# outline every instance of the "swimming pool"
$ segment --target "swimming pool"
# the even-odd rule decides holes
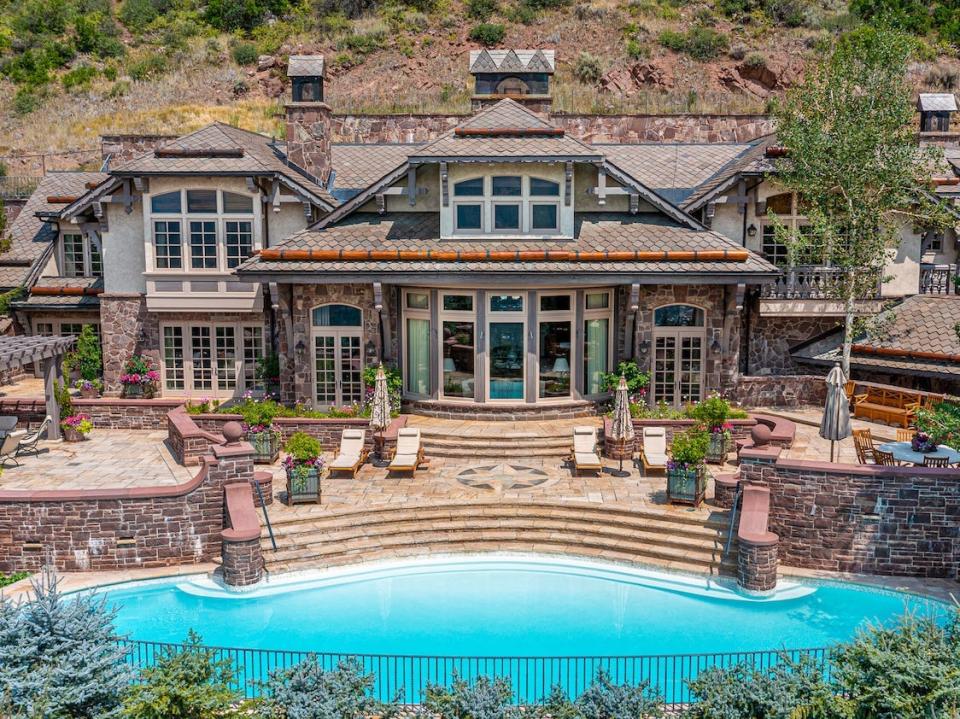
[[[943,611],[939,603],[918,597],[849,585],[782,582],[776,594],[762,599],[745,597],[729,586],[705,579],[571,559],[481,556],[390,563],[289,577],[247,593],[227,593],[205,578],[113,587],[106,592],[109,604],[118,606],[117,628],[135,640],[180,643],[190,627],[198,631],[207,645],[272,651],[278,663],[292,662],[299,652],[330,652],[332,662],[341,655],[391,656],[393,664],[377,672],[403,672],[395,684],[417,696],[425,675],[433,671],[433,681],[448,679],[453,667],[410,662],[409,674],[403,657],[497,657],[502,665],[483,664],[484,671],[512,675],[532,670],[513,660],[534,657],[649,657],[653,655],[725,655],[786,648],[819,648],[847,639],[868,622],[886,622],[907,610],[922,613]],[[533,667],[542,684],[563,674],[564,668]],[[678,679],[664,677],[659,687],[667,692]],[[460,673],[484,673],[478,663],[477,669],[460,667]],[[577,670],[592,676],[594,664]]]

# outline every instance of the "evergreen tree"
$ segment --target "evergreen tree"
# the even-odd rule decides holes
[[[105,600],[87,592],[68,599],[59,591],[56,577],[45,575],[33,582],[33,599],[16,602],[0,596],[0,716],[16,719],[102,719],[116,716],[122,696],[131,678],[131,672],[125,661],[126,650],[120,646],[113,624],[115,612],[106,606]]]

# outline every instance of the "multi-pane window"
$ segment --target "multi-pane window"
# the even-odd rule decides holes
[[[181,325],[162,325],[163,386],[166,390],[204,396],[228,397],[244,390],[263,388],[255,377],[257,362],[263,358],[265,343],[263,326],[244,324],[211,324],[198,323]]]
[[[154,244],[155,264],[158,269],[182,269],[182,251],[180,227],[180,221],[155,221],[154,226]]]
[[[252,196],[210,189],[189,189],[155,195],[151,199],[152,224],[154,237],[154,267],[159,270],[230,271],[253,254],[255,242],[255,202]],[[184,264],[184,256],[190,257],[188,263]]]
[[[766,216],[775,216],[792,237],[805,237],[809,240],[797,248],[796,264],[821,264],[823,260],[823,249],[810,241],[810,229],[807,219],[802,213],[801,202],[794,193],[783,193],[767,197],[763,204]],[[767,260],[778,266],[787,266],[790,262],[790,254],[787,244],[778,239],[775,222],[762,222],[760,235],[761,243],[760,250]]]
[[[253,246],[252,223],[248,221],[226,221],[225,226],[227,268],[235,268],[252,254]]]
[[[497,175],[488,177],[474,177],[454,183],[453,190],[452,229],[454,233],[463,234],[472,233],[554,235],[560,232],[560,183],[543,178],[514,175]]]
[[[63,234],[62,241],[63,255],[62,253],[62,275],[68,277],[97,277],[102,276],[102,261],[98,242],[83,234]]]
[[[217,246],[216,225],[215,221],[190,221],[190,245],[191,269],[217,269]]]

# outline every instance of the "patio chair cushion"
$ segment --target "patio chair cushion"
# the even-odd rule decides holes
[[[588,453],[574,452],[574,459],[577,466],[582,468],[587,467],[602,467],[599,457],[593,452]]]
[[[22,429],[20,430],[15,430],[4,437],[2,445],[0,445],[0,455],[6,455],[10,454],[16,450],[20,444],[22,439],[28,434],[28,430]]]
[[[342,453],[334,458],[329,465],[330,469],[352,469],[360,460],[360,454],[352,454],[350,455]]]
[[[574,452],[577,454],[589,454],[595,456],[596,448],[596,429],[592,427],[582,426],[574,427]]]
[[[396,454],[391,462],[389,466],[392,468],[416,468],[418,459],[417,454]]]
[[[360,429],[343,429],[341,437],[339,456],[346,456],[359,458],[362,453],[365,436],[365,431]]]
[[[396,450],[396,455],[418,455],[420,448],[420,430],[415,428],[404,428],[399,430],[398,434]]]

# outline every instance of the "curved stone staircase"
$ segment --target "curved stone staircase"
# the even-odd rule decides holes
[[[726,516],[708,519],[674,511],[645,510],[580,503],[471,502],[415,506],[373,508],[344,512],[278,517],[273,525],[278,549],[273,551],[265,530],[262,539],[266,569],[274,573],[337,566],[368,561],[440,554],[487,552],[530,552],[542,554],[562,554],[714,575],[736,574],[736,544],[731,548],[731,556],[723,556],[727,535]]]
[[[569,420],[506,422],[485,422],[475,421],[463,422],[436,420],[420,417],[411,417],[408,421],[408,427],[419,427],[426,456],[462,459],[505,459],[513,457],[542,460],[567,456],[571,450],[573,427],[579,425],[601,426],[601,421],[594,417]]]

